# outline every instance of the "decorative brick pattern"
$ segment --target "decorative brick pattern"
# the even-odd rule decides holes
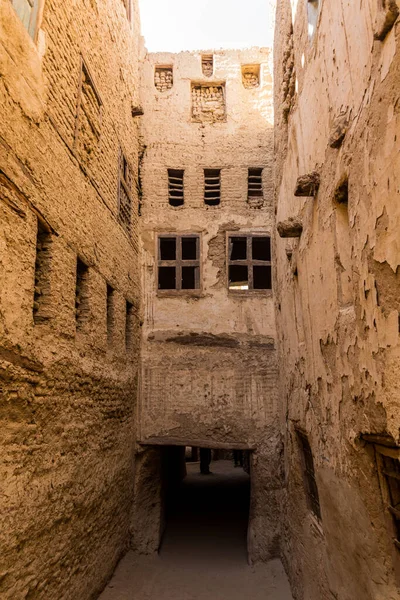
[[[173,67],[156,67],[155,71],[154,82],[156,89],[160,92],[165,92],[173,88]]]
[[[224,121],[226,117],[225,92],[225,88],[224,84],[209,85],[193,84],[192,82],[192,119],[199,122],[207,122]]]

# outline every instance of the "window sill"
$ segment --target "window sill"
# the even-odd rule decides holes
[[[228,289],[228,295],[244,297],[262,296],[263,297],[272,297],[273,295],[273,290],[268,289],[252,290],[238,290]]]
[[[199,298],[204,296],[201,290],[157,290],[156,297],[165,298],[190,297]]]

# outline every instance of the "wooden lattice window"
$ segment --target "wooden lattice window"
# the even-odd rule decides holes
[[[214,206],[220,204],[221,196],[221,169],[204,169],[204,201],[206,205]]]
[[[248,168],[248,198],[254,198],[263,197],[263,191],[262,178],[263,168]]]
[[[168,169],[168,196],[170,205],[176,207],[180,206],[184,204],[184,170],[180,169]]]
[[[28,32],[32,39],[35,39],[37,28],[37,24],[39,11],[41,0],[11,0],[14,8],[22,23]]]
[[[132,205],[132,190],[133,176],[128,162],[121,150],[120,154],[119,167],[119,181],[118,202],[119,206],[118,213],[120,223],[129,234],[131,229]]]
[[[321,519],[321,514],[319,496],[316,480],[313,457],[310,444],[306,435],[301,432],[297,431],[297,434],[302,454],[304,479],[309,507],[314,514],[319,519]]]
[[[263,234],[242,234],[238,233],[228,235],[228,290],[237,291],[270,290],[272,286],[271,245],[271,241],[270,237]]]
[[[202,69],[203,75],[207,77],[211,77],[213,74],[214,68],[214,64],[213,55],[211,54],[209,55],[202,55],[201,59],[202,63]]]
[[[200,288],[200,239],[198,235],[188,234],[182,235],[166,234],[158,237],[158,290],[180,291],[197,290]]]

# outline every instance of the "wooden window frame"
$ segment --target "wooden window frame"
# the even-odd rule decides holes
[[[159,233],[156,240],[157,246],[157,276],[156,280],[157,290],[157,295],[162,296],[197,296],[201,294],[201,237],[199,233],[193,232],[187,232],[183,233]],[[176,267],[176,289],[159,289],[159,267]],[[161,238],[176,238],[176,260],[161,260]],[[196,260],[182,260],[182,238],[196,238]],[[195,283],[197,287],[193,289],[182,289],[182,267],[197,267],[195,274]]]
[[[226,244],[227,284],[228,292],[234,294],[251,295],[256,294],[267,295],[271,295],[273,290],[272,273],[272,239],[271,234],[267,232],[229,231],[226,235]],[[232,265],[239,265],[247,266],[248,270],[248,281],[249,287],[247,290],[239,289],[233,289],[229,287],[229,267]],[[265,237],[270,239],[271,247],[271,261],[252,259],[252,238]],[[271,266],[271,288],[255,289],[253,288],[254,282],[253,271],[252,266]],[[247,250],[246,254],[247,258],[242,260],[230,260],[232,242],[230,239],[234,237],[242,237],[246,238],[246,246]]]

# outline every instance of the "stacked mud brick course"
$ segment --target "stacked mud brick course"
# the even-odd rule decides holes
[[[96,2],[55,2],[47,0],[31,37],[9,1],[2,2],[0,9],[0,242],[0,372],[3,409],[1,413],[1,447],[0,551],[1,557],[0,598],[5,599],[69,600],[95,597],[129,543],[129,516],[131,502],[138,346],[139,303],[137,187],[138,129],[131,109],[138,104],[139,19],[136,5],[129,20],[122,0]],[[122,152],[132,169],[130,234],[119,222],[119,165]],[[112,344],[107,344],[107,285],[113,288]],[[80,294],[79,263],[85,275]]]

